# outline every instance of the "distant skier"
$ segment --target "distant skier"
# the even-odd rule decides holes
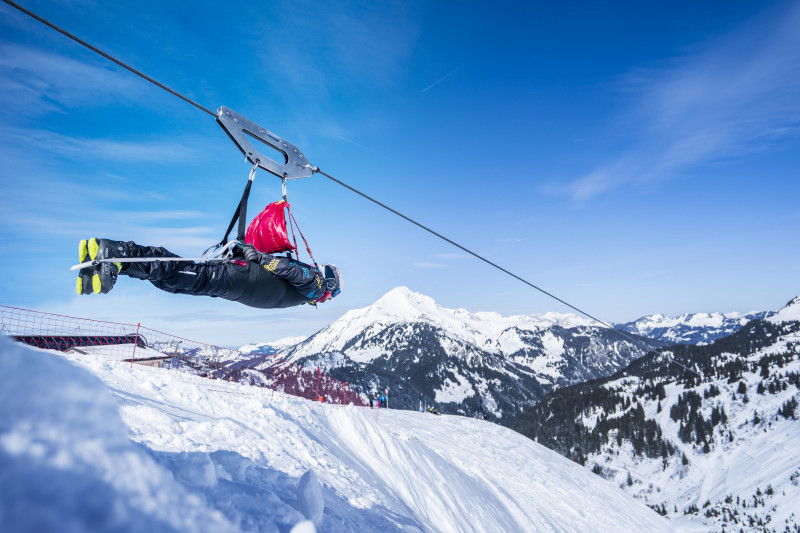
[[[375,397],[373,393],[374,392],[370,392],[368,396],[369,399],[369,403],[371,410],[374,406],[374,401]]]
[[[81,269],[76,284],[78,294],[109,293],[120,274],[149,281],[159,289],[172,293],[216,297],[238,302],[251,307],[266,309],[290,307],[308,303],[313,304],[324,302],[338,295],[341,290],[341,278],[338,268],[330,263],[319,268],[285,257],[263,254],[250,245],[245,245],[230,260],[205,262],[181,261],[103,262],[98,265]],[[131,241],[126,242],[92,238],[79,242],[79,261],[126,258],[180,258],[164,248],[139,245]]]

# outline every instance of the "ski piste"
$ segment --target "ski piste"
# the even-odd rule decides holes
[[[195,258],[173,257],[153,257],[149,258],[112,258],[98,259],[74,265],[70,267],[70,270],[76,270],[97,266],[103,263],[133,263],[144,262],[167,261],[195,262],[202,263],[214,261],[223,261],[229,259],[224,257]]]

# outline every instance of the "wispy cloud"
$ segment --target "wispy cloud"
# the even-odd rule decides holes
[[[102,65],[97,58],[81,61],[32,47],[0,42],[0,78],[4,79],[0,91],[0,113],[6,114],[12,112],[17,114],[40,115],[73,107],[92,106],[115,103],[123,100],[128,101],[140,93],[142,85],[128,74],[116,71],[111,65]]]
[[[797,133],[797,122],[800,118],[800,3],[756,19],[734,33],[700,47],[660,69],[641,69],[626,76],[619,87],[630,97],[631,104],[623,119],[615,125],[615,137],[627,137],[630,149],[564,186],[557,186],[552,189],[581,203],[618,187],[646,184],[674,177],[698,166],[768,148],[771,143]]]
[[[294,4],[292,10],[278,9],[269,14],[271,31],[264,40],[264,64],[295,96],[298,91],[330,92],[340,85],[374,86],[387,83],[394,79],[410,56],[419,31],[409,5],[403,2],[385,2],[374,6],[367,3],[331,3],[326,10],[319,10],[312,2],[301,1]],[[297,12],[312,11],[318,15],[312,18],[296,17]],[[284,17],[291,20],[282,23]]]
[[[195,148],[188,142],[177,143],[164,138],[151,136],[145,139],[112,139],[105,137],[78,137],[40,129],[20,129],[5,127],[0,130],[0,142],[7,146],[11,144],[25,145],[26,149],[34,148],[49,156],[58,155],[79,160],[91,159],[106,161],[147,163],[152,162],[160,163],[166,161],[171,163],[193,161],[203,157],[203,151]]]
[[[439,263],[423,262],[417,262],[413,265],[418,268],[429,269],[436,269],[445,268],[448,266],[447,265]]]

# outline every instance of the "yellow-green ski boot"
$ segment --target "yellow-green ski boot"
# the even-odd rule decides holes
[[[79,295],[84,294],[92,294],[93,290],[92,281],[95,267],[86,267],[79,271],[76,283],[76,291]],[[79,263],[83,263],[89,260],[88,244],[87,240],[84,239],[79,242]]]
[[[91,291],[97,294],[104,294],[109,292],[113,287],[122,268],[122,263],[118,262],[108,262],[106,261],[99,264],[95,267],[91,279]],[[101,260],[99,261],[125,256],[116,250],[121,247],[119,242],[106,239],[102,239],[90,238],[87,244],[87,248],[89,256],[92,261]]]

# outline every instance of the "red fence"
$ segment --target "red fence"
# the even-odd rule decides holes
[[[315,368],[303,367],[269,353],[244,353],[234,349],[211,345],[171,335],[136,324],[125,324],[66,316],[4,306],[0,306],[0,332],[17,341],[41,348],[88,355],[95,354],[109,360],[173,370],[206,386],[223,387],[232,391],[246,392],[255,390],[241,385],[271,389],[271,393],[280,393],[338,404],[366,405],[366,401],[346,384]]]

